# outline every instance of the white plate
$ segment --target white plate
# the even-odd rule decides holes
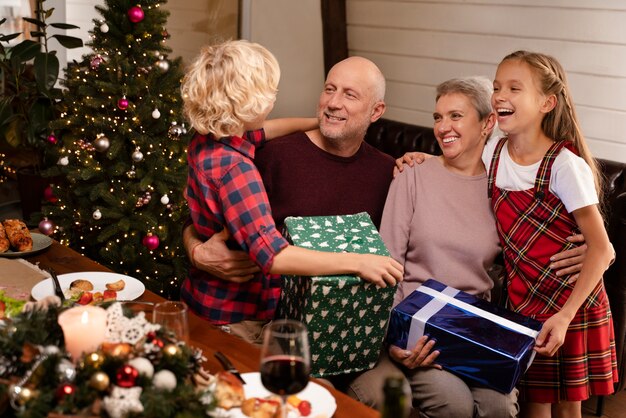
[[[32,250],[19,252],[19,251],[8,250],[4,253],[0,253],[0,257],[13,258],[30,256],[35,255],[50,247],[53,241],[51,238],[45,235],[36,233],[30,233],[33,241],[33,246]]]
[[[90,281],[94,287],[94,292],[98,291],[102,292],[106,289],[105,284],[115,282],[121,279],[125,281],[125,286],[123,290],[117,292],[117,300],[121,301],[126,300],[134,300],[141,296],[145,290],[144,284],[135,278],[121,274],[105,272],[78,272],[58,275],[59,281],[65,295],[67,296],[69,287],[74,280],[81,279]],[[51,277],[41,281],[34,286],[31,291],[32,297],[36,300],[40,300],[47,296],[54,295],[54,289]]]
[[[337,408],[335,399],[327,389],[320,385],[310,381],[304,390],[297,394],[298,398],[309,401],[312,407],[311,413],[308,418],[320,416],[325,416],[331,418]],[[272,395],[262,384],[261,380],[260,373],[256,372],[250,373],[241,373],[246,383],[244,387],[245,398],[257,397],[262,398]],[[234,408],[228,411],[218,408],[214,416],[228,418],[246,418],[239,408]]]

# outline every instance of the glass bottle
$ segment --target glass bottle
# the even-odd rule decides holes
[[[386,378],[383,386],[384,402],[382,406],[381,418],[404,418],[408,416],[407,412],[408,410],[406,402],[406,395],[404,392],[403,382],[404,382],[403,376],[399,375],[391,375]]]

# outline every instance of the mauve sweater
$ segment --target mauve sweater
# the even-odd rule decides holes
[[[495,223],[487,196],[487,175],[463,176],[446,170],[439,158],[430,158],[423,163],[408,167],[391,183],[384,210],[381,226],[381,235],[393,257],[404,265],[404,280],[398,287],[394,304],[398,303],[429,278],[433,278],[447,285],[488,299],[494,283],[487,273],[500,249]]]

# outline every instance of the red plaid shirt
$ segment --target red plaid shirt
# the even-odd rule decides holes
[[[228,324],[250,319],[264,320],[273,318],[280,294],[280,276],[268,274],[275,255],[288,244],[275,227],[265,189],[257,169],[253,163],[255,147],[265,141],[264,130],[246,132],[243,138],[232,136],[216,140],[211,136],[196,135],[190,143],[188,151],[188,164],[187,199],[192,221],[201,238],[205,240],[227,227],[232,237],[228,247],[245,250],[262,269],[250,282],[236,283],[223,280],[192,267],[181,288],[181,297],[193,311],[215,324]]]

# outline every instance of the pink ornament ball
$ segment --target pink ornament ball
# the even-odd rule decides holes
[[[124,97],[124,98],[118,100],[117,105],[120,110],[125,110],[127,109],[129,105],[129,101]]]
[[[51,235],[54,231],[55,225],[51,221],[46,218],[45,218],[39,223],[38,228],[41,233],[45,235]]]
[[[54,145],[55,144],[57,144],[58,140],[56,136],[53,134],[49,134],[47,138],[47,142]]]
[[[148,234],[143,238],[142,243],[145,247],[152,251],[158,248],[160,242],[158,236],[150,234]]]
[[[54,194],[52,187],[50,185],[45,188],[43,192],[43,196],[45,200],[51,203],[55,203],[59,200],[58,199]]]
[[[140,6],[134,6],[129,9],[127,13],[128,17],[131,22],[136,23],[141,22],[144,18],[144,12]]]

